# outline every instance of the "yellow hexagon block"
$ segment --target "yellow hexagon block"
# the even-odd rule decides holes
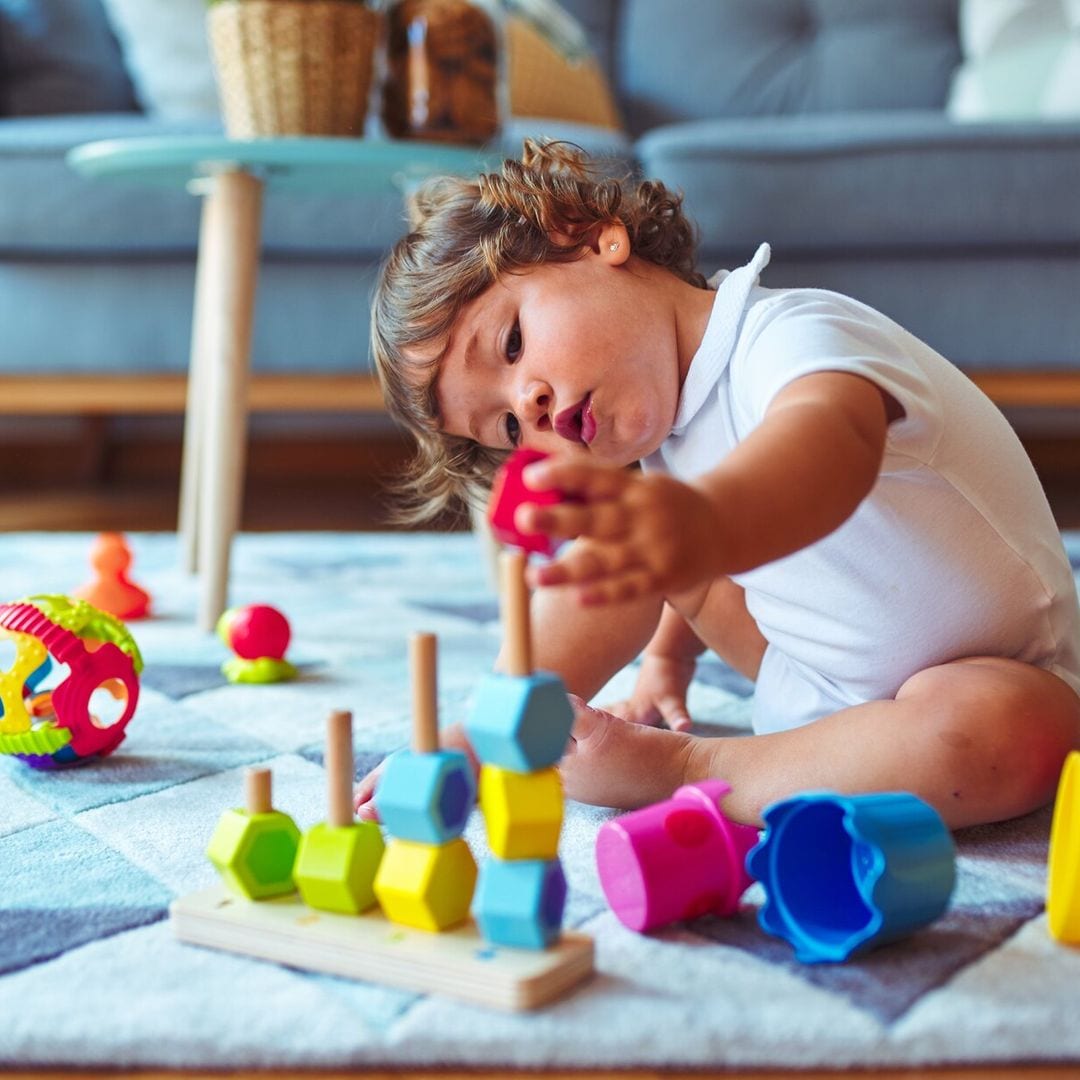
[[[289,815],[276,811],[250,814],[240,809],[230,809],[221,816],[208,845],[207,855],[231,890],[256,901],[295,891],[292,874],[300,836],[299,830]]]
[[[485,820],[489,844],[496,857],[506,860],[551,860],[556,858],[564,808],[563,790],[557,769],[553,767],[529,773],[521,773],[490,765],[484,765],[480,772],[479,791],[480,807]]]
[[[387,918],[396,923],[430,931],[446,930],[467,919],[477,877],[476,863],[466,842],[459,837],[445,844],[431,845],[392,838],[387,847],[374,883],[374,891]]]
[[[347,914],[358,914],[374,906],[376,902],[373,885],[384,851],[384,845],[379,825],[374,822],[362,822],[351,825],[333,826],[327,823],[319,823],[302,835],[293,875],[304,902],[311,908]]]

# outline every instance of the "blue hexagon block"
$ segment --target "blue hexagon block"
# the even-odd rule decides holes
[[[519,772],[532,772],[552,766],[561,758],[568,741],[573,721],[573,714],[564,685],[559,677],[547,672],[536,672],[529,676],[488,675],[481,683],[469,718],[466,723],[466,733],[475,752],[483,762]]]
[[[387,759],[374,799],[381,820],[388,832],[396,838],[427,844],[443,844],[461,835],[476,799],[476,784],[467,756],[461,751],[448,750],[422,754],[402,750]]]
[[[539,950],[551,945],[559,938],[567,893],[566,880],[559,860],[504,860],[490,859],[482,865],[472,909],[473,915],[485,940],[493,944]]]

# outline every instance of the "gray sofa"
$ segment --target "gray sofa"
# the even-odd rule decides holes
[[[1046,401],[1063,400],[1080,365],[1080,123],[954,125],[943,114],[951,73],[960,62],[955,0],[570,0],[565,5],[581,19],[616,91],[626,128],[624,133],[533,120],[510,123],[505,144],[513,149],[526,133],[567,136],[607,156],[622,157],[685,192],[687,207],[700,224],[702,269],[743,262],[763,239],[774,245],[767,285],[810,284],[844,290],[883,309],[1005,396],[994,374],[1066,377],[1044,383]],[[111,137],[216,130],[217,120],[170,125],[138,111],[118,46],[98,0],[0,0],[0,412],[6,376],[180,374],[187,368],[198,204],[188,193],[82,179],[64,163],[65,153],[80,142]],[[256,372],[367,373],[367,292],[381,255],[404,227],[399,199],[390,190],[383,196],[269,196],[252,357]],[[40,21],[28,28],[25,12],[36,7]]]

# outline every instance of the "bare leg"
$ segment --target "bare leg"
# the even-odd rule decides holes
[[[760,824],[763,809],[772,802],[807,789],[824,789],[847,793],[900,790],[916,793],[936,808],[952,828],[1009,818],[1031,811],[1052,799],[1065,754],[1080,745],[1080,698],[1056,676],[1018,661],[980,656],[928,669],[910,677],[893,700],[870,702],[841,711],[802,728],[768,735],[710,739],[626,724],[598,711],[579,709],[575,746],[560,766],[569,797],[629,809],[667,796],[679,783],[719,776],[733,785],[724,810],[736,820]]]
[[[581,606],[571,592],[565,589],[539,589],[532,595],[533,657],[535,669],[555,672],[562,678],[569,692],[587,700],[597,693],[609,679],[637,657],[648,642],[658,623],[662,606],[661,597],[648,597],[636,601],[590,608]]]

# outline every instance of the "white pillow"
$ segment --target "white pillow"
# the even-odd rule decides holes
[[[123,51],[125,61],[140,104],[145,111],[164,119],[198,119],[219,116],[218,98],[206,30],[206,0],[102,0]]]
[[[1080,118],[1080,0],[960,0],[960,28],[964,59],[953,80],[946,112],[956,121],[1049,120]]]

